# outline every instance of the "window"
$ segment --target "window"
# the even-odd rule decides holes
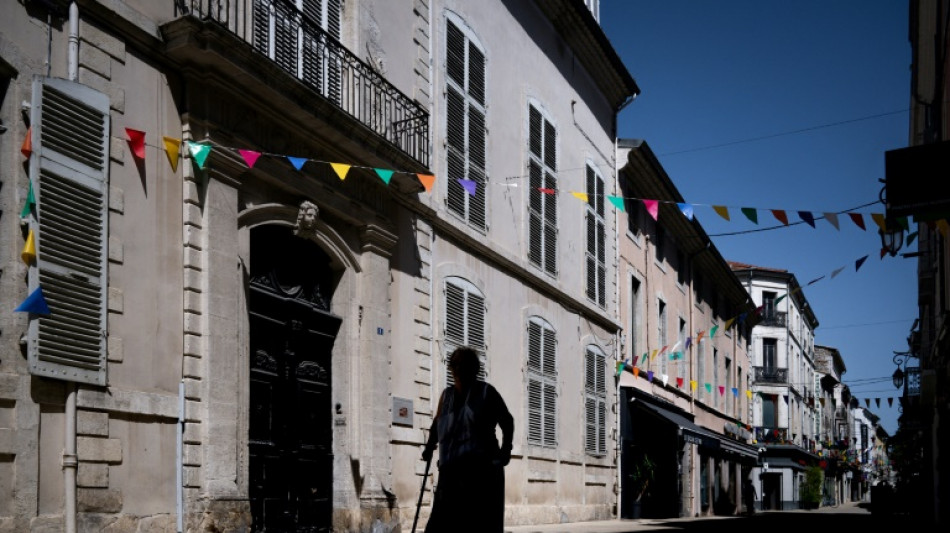
[[[607,450],[606,439],[607,432],[606,427],[606,355],[596,346],[591,345],[587,347],[585,359],[585,417],[586,421],[585,448],[587,453],[595,455],[605,455]]]
[[[557,416],[556,399],[557,395],[556,342],[554,330],[547,322],[537,317],[532,317],[528,323],[528,365],[527,372],[528,388],[527,392],[528,408],[528,441],[532,444],[554,447],[557,443],[556,420]]]
[[[662,299],[658,299],[657,314],[658,321],[657,323],[658,345],[662,351],[664,347],[668,348],[667,339],[667,305]],[[660,358],[660,364],[658,370],[661,374],[667,374],[668,365],[667,362],[669,358],[667,354],[663,353]]]
[[[777,428],[778,416],[778,396],[776,395],[766,394],[762,396],[762,428],[773,429]]]
[[[767,375],[772,375],[778,370],[777,359],[777,340],[774,338],[763,338],[763,361],[764,373]]]
[[[704,398],[705,393],[706,381],[705,354],[705,349],[706,339],[700,339],[697,343],[697,377],[698,393],[697,397],[700,399]]]
[[[30,185],[36,201],[28,221],[37,251],[36,262],[28,271],[29,293],[40,289],[51,311],[49,315],[31,315],[27,337],[28,368],[31,374],[69,381],[105,386],[107,382],[106,336],[107,326],[108,207],[110,128],[110,102],[108,96],[78,83],[58,78],[35,78],[33,84],[31,115],[33,154],[30,160]]]
[[[557,190],[556,175],[557,156],[556,151],[556,129],[535,105],[529,105],[529,178],[530,182],[529,199],[529,247],[528,256],[530,261],[551,275],[557,275],[557,224],[556,195],[547,193]]]
[[[776,307],[775,308],[776,292],[763,292],[763,309],[762,314],[763,318],[767,321],[774,319],[775,315]]]
[[[666,245],[665,241],[666,238],[664,229],[661,226],[657,225],[655,226],[654,249],[656,262],[662,264],[664,260],[666,251],[665,249]]]
[[[601,307],[606,307],[606,234],[604,217],[605,213],[604,206],[605,190],[603,177],[599,176],[592,166],[587,165],[587,193],[588,197],[586,218],[587,228],[586,238],[587,242],[587,296]]]
[[[719,364],[718,366],[719,358],[718,349],[714,347],[712,356],[713,378],[712,382],[713,386],[713,405],[717,408],[719,408],[721,402],[722,396],[717,388],[723,385],[720,379]]]
[[[471,226],[482,230],[486,229],[486,128],[485,83],[486,61],[485,55],[471,33],[464,30],[461,24],[448,20],[446,24],[446,145],[448,175],[447,186],[447,205],[449,210],[462,218]],[[470,194],[459,180],[466,180],[474,183],[475,195]]]
[[[638,326],[640,322],[639,314],[641,309],[640,304],[641,292],[640,294],[641,282],[631,275],[630,280],[629,309],[629,325],[628,329],[630,353],[629,357],[632,361],[632,357],[638,355],[638,351],[640,335]]]
[[[731,358],[727,356],[724,360],[725,382],[725,392],[727,400],[725,407],[729,407],[728,414],[733,414],[735,402],[732,390],[733,387],[732,382],[732,362]]]
[[[253,31],[254,48],[275,62],[284,70],[300,78],[317,91],[335,102],[339,102],[341,95],[341,68],[337,58],[340,54],[331,52],[341,37],[342,0],[260,0],[253,3],[254,14]]]
[[[686,352],[685,344],[687,335],[687,327],[685,319],[679,317],[678,321],[677,344],[681,354]],[[678,356],[677,362],[678,376],[683,377],[682,365],[685,358],[681,356]]]
[[[632,236],[637,237],[642,233],[644,224],[645,208],[641,200],[633,198],[624,198],[625,210],[627,214],[627,230]]]
[[[485,335],[485,322],[486,310],[485,299],[475,286],[466,280],[454,277],[446,280],[445,286],[444,359],[447,364],[448,357],[457,347],[465,345],[471,347],[478,353],[481,364],[478,378],[483,380],[487,377]],[[446,384],[452,384],[453,380],[446,363]]]
[[[679,285],[686,285],[688,278],[688,274],[687,259],[686,255],[683,251],[678,249],[676,253],[677,261],[677,281]]]

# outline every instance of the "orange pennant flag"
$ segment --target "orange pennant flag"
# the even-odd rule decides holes
[[[785,225],[789,224],[788,220],[787,215],[784,210],[779,210],[773,209],[771,211],[774,217]]]
[[[177,172],[177,168],[179,161],[179,153],[181,145],[181,140],[163,135],[163,141],[167,157],[173,172]]]
[[[635,377],[639,377],[638,376],[640,372],[640,368],[635,366],[634,368],[633,366],[633,373]]]
[[[434,175],[426,174],[417,174],[418,178],[424,187],[427,193],[431,193],[432,188],[434,183],[435,177]]]
[[[718,214],[727,221],[730,220],[730,217],[728,209],[726,206],[721,206],[713,205],[712,207],[715,211]]]
[[[128,138],[128,142],[134,157],[140,160],[145,160],[145,132],[129,128],[125,128]]]
[[[21,146],[20,150],[23,155],[28,158],[31,156],[32,150],[32,127],[29,127],[26,136]]]
[[[880,213],[872,213],[871,216],[872,219],[882,232],[887,232],[888,230],[885,219],[884,215]]]

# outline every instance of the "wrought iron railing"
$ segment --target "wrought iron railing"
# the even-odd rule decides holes
[[[269,58],[286,71],[424,166],[429,167],[429,114],[419,103],[411,99],[389,82],[376,70],[351,52],[332,36],[308,13],[302,12],[292,0],[174,0],[177,15],[190,16],[216,23]]]
[[[781,384],[788,383],[788,369],[784,368],[762,367],[754,367],[754,381],[757,383],[777,383]]]
[[[764,326],[784,327],[786,323],[787,312],[771,311],[763,314],[760,324]]]
[[[783,428],[755,427],[755,438],[758,443],[788,443],[788,428]]]

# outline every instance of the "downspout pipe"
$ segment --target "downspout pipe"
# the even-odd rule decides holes
[[[77,415],[77,384],[69,381],[66,386],[65,417],[65,444],[63,458],[64,486],[65,493],[64,512],[64,533],[76,533],[77,513],[76,501],[78,460],[77,455],[77,429],[76,425]],[[79,11],[78,6],[75,1],[70,3],[68,22],[68,56],[67,61],[68,79],[72,81],[78,81],[79,43]]]

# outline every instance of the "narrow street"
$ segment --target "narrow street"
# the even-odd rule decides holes
[[[783,531],[866,530],[876,526],[901,523],[906,527],[906,519],[901,517],[883,517],[872,514],[868,503],[853,502],[833,507],[822,507],[817,510],[773,511],[759,512],[752,516],[715,517],[666,519],[617,520],[534,526],[509,526],[505,528],[505,533],[621,533],[678,530],[687,532],[748,531]]]

